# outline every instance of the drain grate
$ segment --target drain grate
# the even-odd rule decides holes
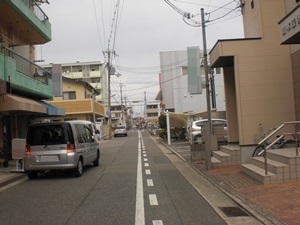
[[[249,216],[245,211],[238,207],[219,207],[222,212],[228,217],[242,217]]]

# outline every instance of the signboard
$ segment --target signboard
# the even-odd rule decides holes
[[[281,43],[284,44],[300,44],[300,4],[298,4],[289,14],[280,21],[279,20],[280,29]]]
[[[188,93],[193,94],[202,94],[201,76],[200,67],[200,52],[199,47],[189,47],[187,48],[188,62]]]

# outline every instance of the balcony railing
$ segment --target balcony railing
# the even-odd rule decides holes
[[[51,73],[36,64],[33,63],[24,57],[18,54],[12,50],[7,47],[1,46],[1,52],[4,56],[4,58],[7,57],[11,58],[15,61],[16,65],[16,71],[33,79],[48,85],[48,80],[51,76]]]
[[[38,19],[43,22],[43,21],[48,20],[48,17],[44,12],[34,0],[23,0],[23,1],[28,8],[33,11],[33,13],[38,17],[36,18],[40,18]]]

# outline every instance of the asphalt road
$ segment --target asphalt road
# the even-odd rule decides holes
[[[146,132],[129,131],[128,137],[118,137],[101,143],[101,158],[99,167],[88,166],[84,168],[82,177],[78,178],[73,177],[72,173],[59,171],[42,174],[35,180],[27,180],[4,191],[0,192],[0,224],[11,225],[30,225],[34,224],[45,225],[58,225],[62,224],[73,225],[91,225],[95,224],[108,225],[141,225],[145,224],[162,225],[176,225],[225,224],[226,218],[217,212],[212,202],[208,202],[208,198],[199,194],[201,187],[196,188],[183,176],[185,168],[179,171],[175,163],[170,161],[170,157],[176,157],[168,151],[162,151]],[[212,191],[207,195],[219,196],[208,187]],[[222,201],[221,197],[217,197],[217,201]],[[189,172],[187,176],[193,174]]]

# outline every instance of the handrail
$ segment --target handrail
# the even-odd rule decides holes
[[[296,145],[296,155],[299,156],[298,141],[298,136],[299,132],[297,132],[297,124],[300,124],[300,121],[292,121],[288,122],[285,122],[277,128],[270,133],[263,139],[258,143],[258,146],[263,146],[264,150],[259,153],[259,156],[263,154],[265,163],[265,172],[266,176],[268,174],[267,165],[267,150],[268,150],[280,140],[287,135],[291,135],[294,136],[295,141]],[[279,131],[287,125],[293,125],[294,127],[294,133],[285,133],[276,138],[272,143],[266,146],[266,141],[272,137]]]
[[[49,19],[45,12],[43,11],[36,1],[32,0],[23,0],[24,4],[30,9],[41,22],[43,22]]]

